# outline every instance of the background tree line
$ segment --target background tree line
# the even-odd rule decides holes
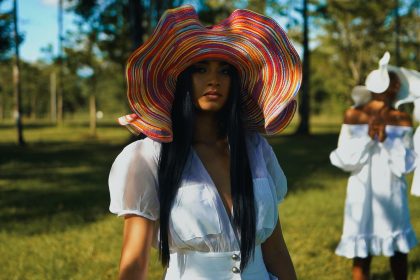
[[[213,24],[228,16],[235,8],[247,8],[279,19],[299,50],[304,61],[304,78],[300,103],[301,133],[309,133],[309,118],[311,114],[341,115],[342,111],[351,104],[349,94],[353,86],[363,83],[368,72],[377,67],[377,61],[387,49],[392,53],[391,63],[420,70],[420,0],[356,0],[352,1],[342,0],[247,0],[198,0],[194,2],[198,7],[201,20],[206,24]],[[185,4],[184,0],[105,0],[59,0],[67,8],[63,11],[77,14],[77,31],[58,35],[62,43],[61,52],[54,54],[50,45],[43,48],[44,58],[34,62],[20,62],[21,73],[22,113],[27,118],[35,119],[42,118],[57,122],[57,112],[62,111],[65,119],[77,113],[90,111],[93,119],[97,110],[103,111],[106,115],[126,113],[124,68],[126,60],[131,51],[147,39],[165,9]],[[13,13],[2,9],[2,5],[9,0],[0,0],[0,121],[12,118],[14,105],[12,66],[14,62]],[[20,34],[18,42],[24,41],[24,35]],[[61,94],[62,102],[57,101]]]

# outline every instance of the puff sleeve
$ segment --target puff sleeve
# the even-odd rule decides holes
[[[158,158],[160,151],[160,144],[146,137],[145,139],[134,142],[125,147],[122,152],[118,155],[113,164],[109,176],[110,205],[109,210],[113,213],[122,216],[128,214],[135,214],[153,220],[157,220],[159,216],[158,183],[157,176]]]
[[[345,171],[351,172],[359,170],[366,164],[369,158],[370,154],[370,150],[374,142],[368,135],[366,130],[367,126],[363,126],[343,124],[341,128],[338,144],[337,148],[331,152],[330,156],[330,160],[333,165]]]
[[[285,175],[271,146],[264,137],[260,136],[261,138],[261,144],[264,158],[269,177],[270,182],[274,187],[276,195],[276,199],[277,203],[281,203],[284,199],[287,192],[287,180]]]
[[[387,131],[387,137],[382,144],[388,156],[388,162],[391,170],[395,175],[399,177],[407,173],[411,172],[415,168],[416,160],[416,155],[413,148],[412,129],[409,127],[393,127]]]
[[[416,166],[417,166],[415,170],[411,189],[411,194],[416,196],[420,196],[420,167],[419,169],[420,163],[420,130],[418,126],[415,133],[413,138],[414,150],[416,152],[417,156]]]

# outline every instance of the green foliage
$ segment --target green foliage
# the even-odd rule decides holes
[[[2,120],[6,117],[12,117],[13,99],[13,84],[9,81],[12,81],[12,60],[4,60],[0,62],[0,112],[1,112],[0,116],[0,120]]]
[[[395,7],[395,1],[391,0],[378,2],[379,1],[354,1],[354,2],[334,0],[327,1],[324,16],[324,20],[320,23],[324,30],[323,34],[317,37],[321,45],[331,46],[333,52],[337,55],[338,59],[329,61],[332,67],[339,71],[346,73],[347,81],[347,86],[351,87],[355,85],[364,83],[364,79],[368,72],[376,68],[378,59],[385,51],[392,41],[392,32],[388,23]]]
[[[400,19],[402,28],[400,36],[402,42],[403,54],[401,65],[407,68],[410,68],[420,70],[420,0],[411,0],[405,9],[407,9],[406,13],[400,16]]]
[[[4,59],[4,57],[8,55],[13,45],[13,16],[12,11],[5,11],[1,9],[2,8],[2,4],[5,0],[0,0],[0,55],[0,59]]]
[[[391,51],[391,62],[395,63],[395,0],[373,1],[309,0],[310,71],[309,75],[310,83],[309,94],[312,114],[320,114],[341,115],[345,108],[350,105],[350,93],[353,86],[363,83],[368,72],[377,67],[377,62],[386,49]],[[67,34],[65,44],[63,92],[65,113],[68,118],[74,113],[87,111],[87,99],[91,93],[97,97],[98,109],[110,114],[116,113],[123,114],[129,111],[125,97],[125,63],[134,45],[130,3],[140,3],[138,14],[135,18],[141,17],[142,23],[134,27],[142,32],[142,40],[146,40],[164,9],[180,5],[186,1],[141,1],[119,0],[106,1],[88,0],[67,0],[71,10],[79,16],[77,32]],[[219,22],[237,8],[247,8],[265,13],[276,18],[282,18],[281,22],[299,51],[302,43],[302,1],[280,0],[255,1],[251,0],[230,1],[212,0],[200,0],[196,2],[202,23],[209,25]],[[49,116],[50,105],[50,77],[52,73],[58,74],[57,60],[50,51],[45,61],[30,63],[22,63],[22,95],[24,115],[43,118]],[[399,1],[400,27],[400,49],[402,66],[420,70],[420,1],[416,0]],[[0,62],[0,115],[10,118],[13,104],[12,92],[11,61],[4,60]],[[11,24],[7,25],[7,32],[2,32],[2,25],[9,21],[0,20],[0,37],[11,32]],[[93,75],[80,75],[80,69],[91,68]]]
[[[129,133],[114,122],[99,122],[97,139],[89,138],[89,128],[86,122],[76,120],[58,128],[42,122],[29,122],[24,133],[29,146],[21,149],[14,144],[15,132],[12,123],[0,124],[0,134],[0,220],[0,279],[84,279],[116,279],[121,248],[123,219],[116,217],[108,212],[109,200],[107,181],[109,170],[113,161],[127,141]],[[334,280],[351,279],[351,261],[335,255],[334,250],[340,239],[347,175],[329,164],[328,153],[336,147],[340,120],[315,117],[313,121],[313,135],[309,137],[295,137],[290,135],[296,125],[295,120],[285,135],[269,138],[288,179],[289,191],[279,210],[284,235],[298,275],[299,280]],[[372,265],[372,279],[391,279],[387,257],[374,257]],[[409,253],[409,280],[420,279],[420,246]],[[412,223],[416,232],[420,234],[420,198],[410,197]],[[149,275],[151,280],[161,279],[162,271],[158,262],[156,251],[153,250]]]

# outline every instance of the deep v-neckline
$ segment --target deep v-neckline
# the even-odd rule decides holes
[[[233,219],[233,203],[232,205],[232,209],[228,209],[224,203],[220,193],[215,184],[214,181],[211,176],[198,154],[192,146],[192,152],[196,158],[197,161],[201,170],[205,180],[210,183],[208,185],[210,186],[214,193],[216,197],[217,202],[221,204],[223,206],[224,212],[228,219],[231,223],[232,225]]]
[[[213,193],[216,205],[216,207],[218,203],[219,207],[217,208],[222,208],[221,213],[228,222],[229,224],[230,236],[236,241],[236,246],[240,247],[240,240],[239,233],[235,229],[233,221],[233,205],[229,212],[223,201],[219,192],[214,182],[204,164],[198,154],[192,146],[192,154],[196,159],[198,166],[201,170],[200,174],[207,184]]]

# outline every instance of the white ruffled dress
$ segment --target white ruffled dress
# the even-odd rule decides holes
[[[417,155],[418,155],[417,160],[416,168],[414,172],[413,180],[411,190],[411,194],[416,196],[420,196],[420,127],[418,127],[414,135],[413,139],[414,145],[414,149]]]
[[[254,260],[249,263],[244,271],[240,272],[240,237],[234,229],[230,217],[226,211],[215,185],[198,156],[193,150],[185,166],[180,187],[174,201],[169,221],[170,248],[171,256],[165,279],[169,280],[188,279],[252,279],[267,280],[276,278],[268,273],[262,257],[261,245],[272,233],[278,220],[278,203],[282,201],[287,191],[287,181],[271,147],[263,137],[258,134],[252,134],[247,139],[247,147],[253,182],[256,207],[256,244]],[[127,146],[117,157],[112,167],[109,178],[110,201],[110,211],[120,216],[131,214],[142,216],[155,221],[159,218],[158,184],[157,175],[158,159],[160,152],[160,143],[147,138],[135,142]]]
[[[335,251],[337,255],[349,258],[359,257],[364,258],[370,255],[376,255],[393,256],[395,252],[408,253],[417,243],[416,236],[411,225],[407,197],[407,184],[404,174],[411,172],[415,168],[416,156],[412,144],[412,127],[386,125],[387,138],[383,143],[371,139],[368,135],[368,124],[355,125],[343,124],[341,130],[337,149],[330,154],[331,163],[345,171],[351,172],[347,187],[347,194],[345,202],[343,233],[339,244]]]

